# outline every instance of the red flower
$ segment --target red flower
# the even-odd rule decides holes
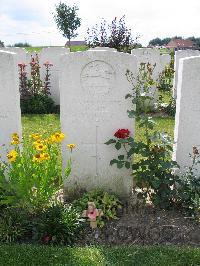
[[[127,129],[119,129],[115,132],[114,136],[118,138],[123,139],[128,138],[130,134],[130,131]]]
[[[22,62],[23,63],[19,63],[18,65],[21,69],[25,70],[24,69],[27,65],[26,64]]]
[[[42,239],[44,243],[48,243],[52,240],[52,236],[50,235],[44,235],[42,238]]]

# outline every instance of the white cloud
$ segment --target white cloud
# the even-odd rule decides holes
[[[107,21],[111,21],[114,17],[121,17],[125,14],[128,27],[132,28],[133,33],[141,35],[140,41],[146,45],[150,39],[157,37],[171,37],[176,35],[180,35],[184,37],[193,36],[200,37],[199,31],[200,25],[199,19],[200,1],[196,0],[185,1],[181,0],[170,0],[166,1],[160,0],[143,0],[137,1],[125,0],[121,1],[111,0],[82,0],[76,1],[68,0],[67,3],[72,4],[75,2],[80,7],[79,14],[82,19],[82,27],[78,30],[79,34],[78,39],[84,39],[87,28],[92,26],[99,22],[101,18],[105,18]],[[55,5],[60,0],[1,0],[0,11],[0,39],[7,44],[22,41],[27,41],[34,45],[63,45],[65,40],[57,29],[52,14],[55,10]]]

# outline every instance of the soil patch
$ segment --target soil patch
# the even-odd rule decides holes
[[[128,206],[122,209],[118,216],[119,220],[108,221],[103,229],[90,230],[88,221],[88,227],[84,229],[84,237],[78,241],[77,245],[128,245],[159,245],[200,246],[200,224],[188,217],[184,217],[178,210],[172,210],[168,211],[164,210],[159,210],[151,206],[142,207],[137,209]]]

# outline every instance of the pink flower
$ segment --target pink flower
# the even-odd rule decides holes
[[[48,66],[53,66],[52,62],[51,64],[48,60],[44,62],[46,63],[42,64],[47,67]]]
[[[87,215],[89,219],[96,219],[97,215],[97,210],[95,209],[91,211],[88,211]]]

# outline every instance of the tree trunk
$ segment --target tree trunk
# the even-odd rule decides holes
[[[68,42],[69,46],[68,44],[70,51],[71,53],[71,39],[69,37]]]

